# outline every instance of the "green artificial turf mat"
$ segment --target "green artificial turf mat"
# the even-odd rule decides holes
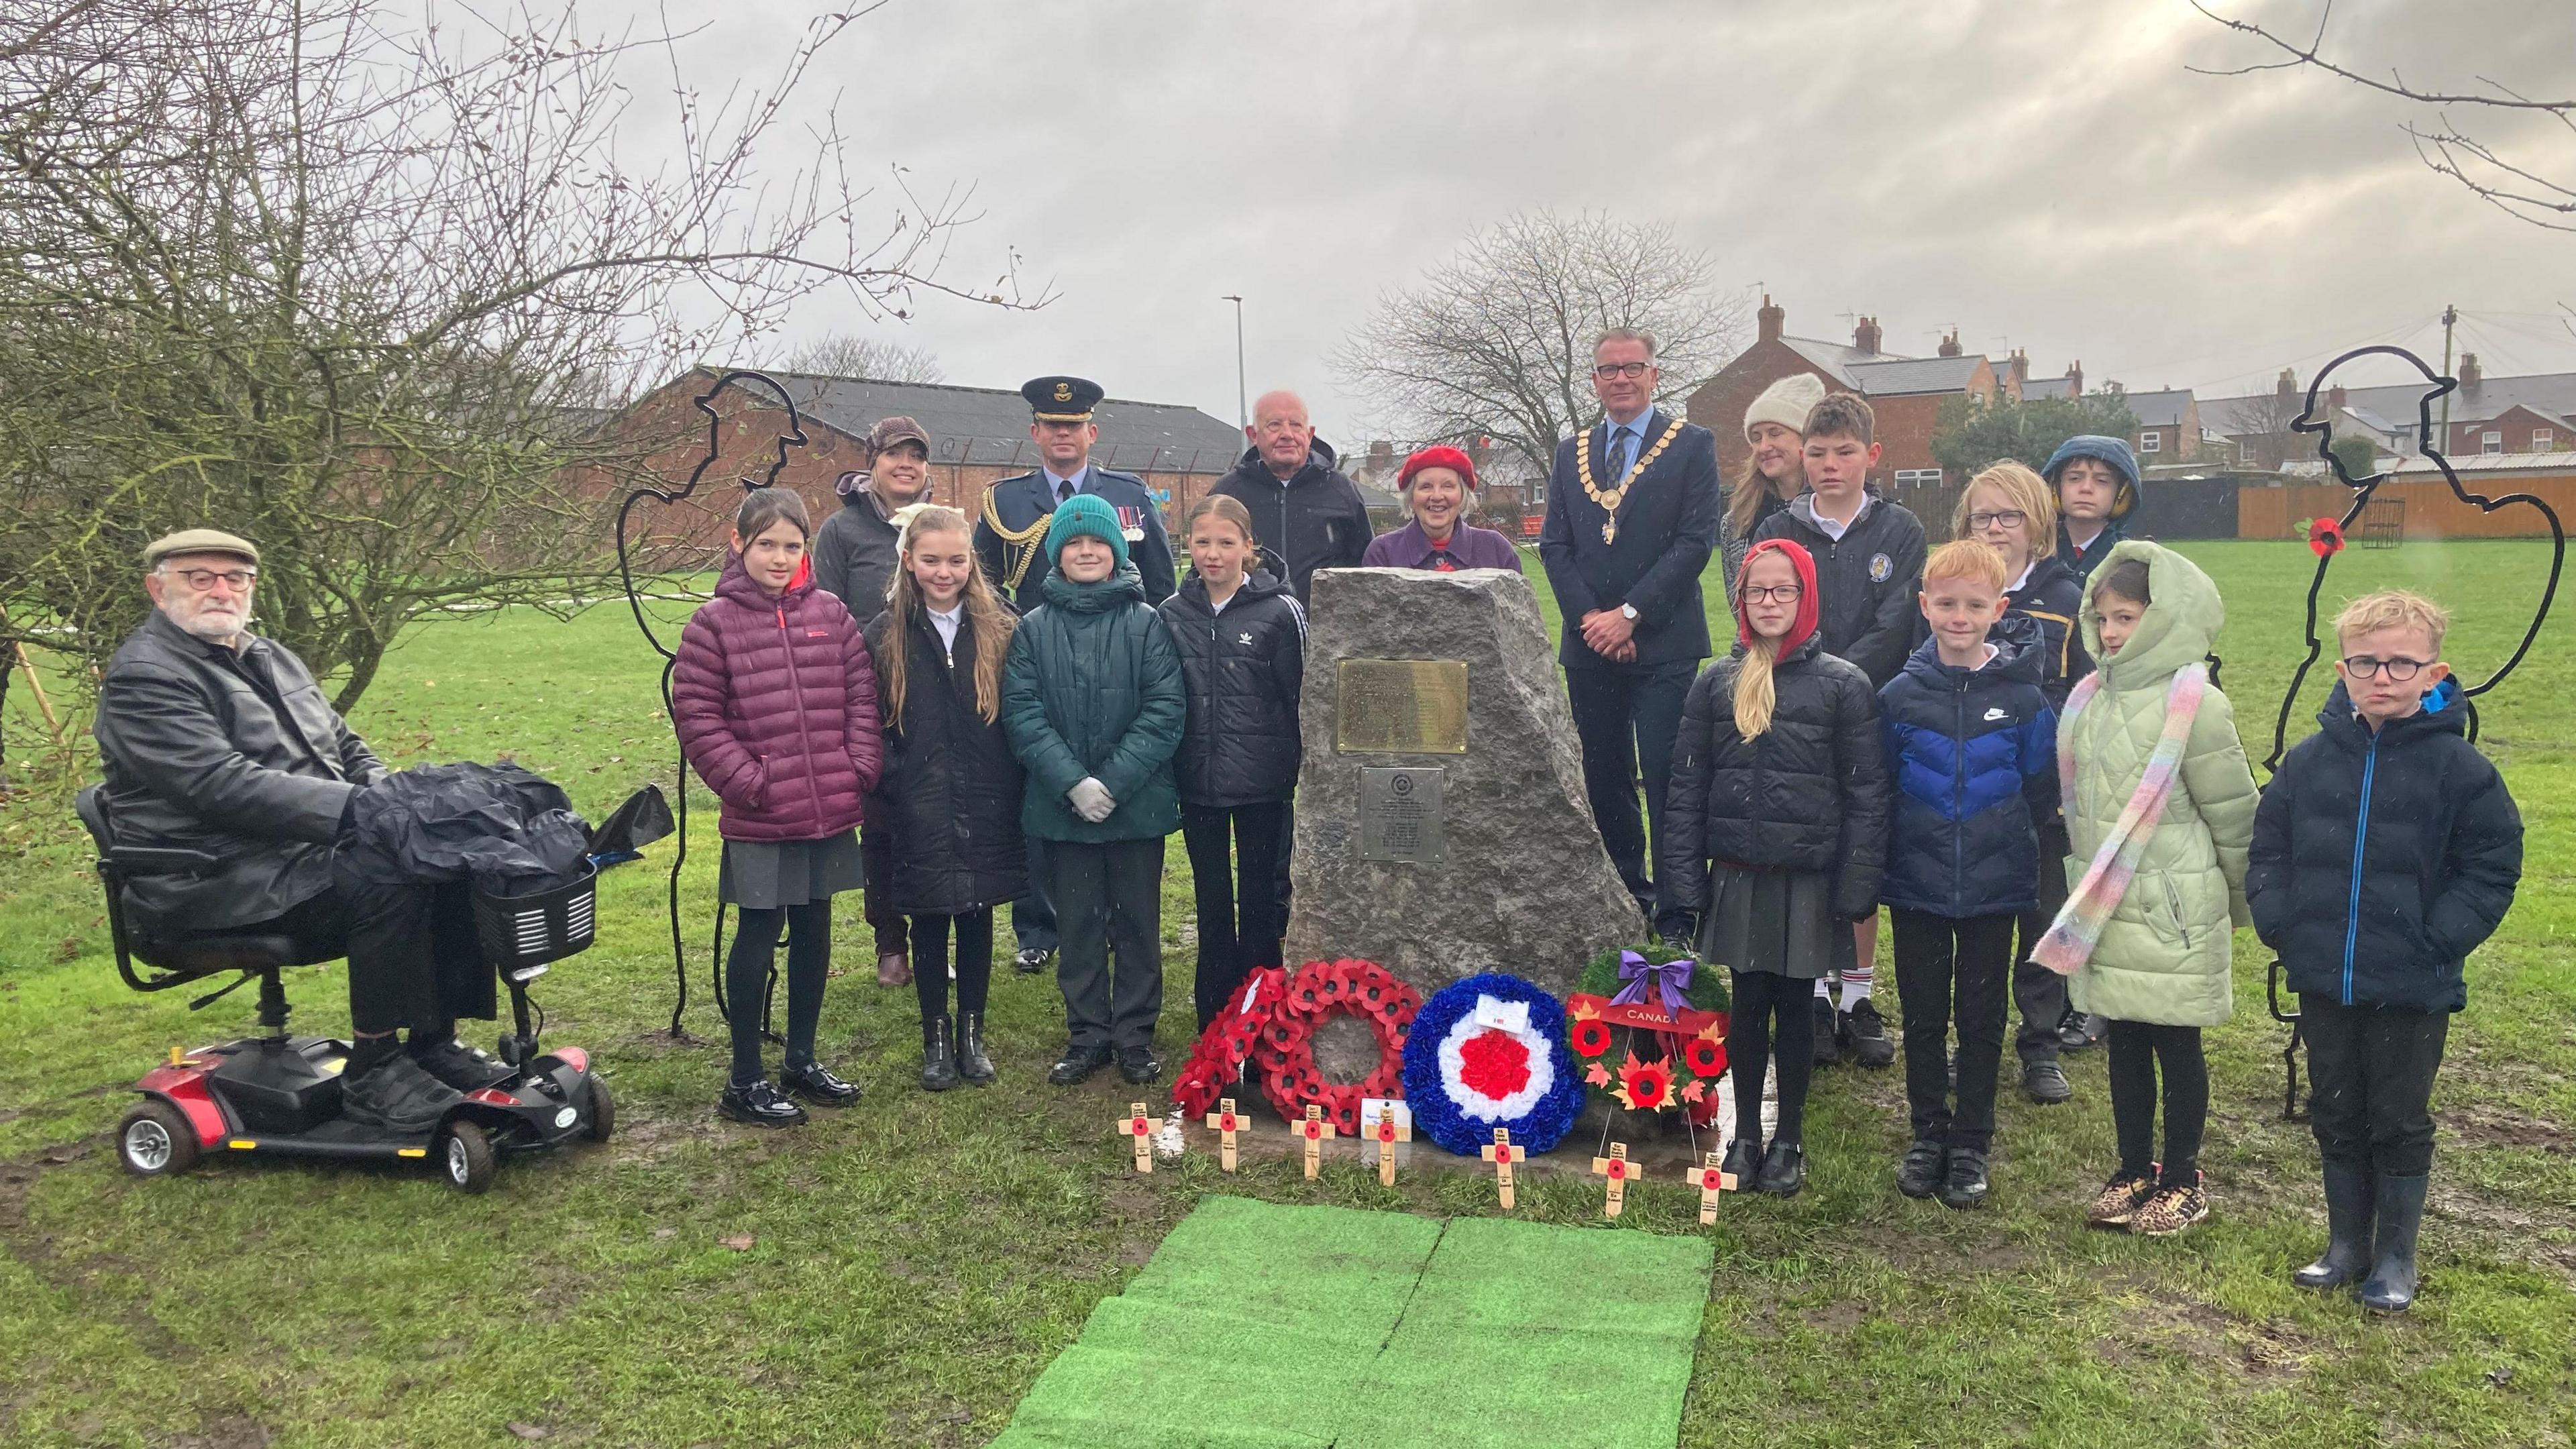
[[[1285,1207],[1223,1197],[1208,1199],[1175,1229],[1125,1293],[1099,1303],[1077,1341],[1040,1376],[995,1449],[1114,1445],[1165,1449],[1373,1449],[1377,1446],[1551,1445],[1577,1449],[1671,1446],[1677,1435],[1712,1258],[1705,1240],[1488,1219],[1435,1220],[1329,1207]]]

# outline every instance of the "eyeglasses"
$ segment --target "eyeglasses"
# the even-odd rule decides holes
[[[2392,681],[2402,683],[2412,680],[2430,662],[2401,657],[2388,659],[2357,655],[2348,657],[2341,661],[2346,673],[2355,678],[2366,679],[2382,674]]]
[[[1990,512],[1972,512],[1967,517],[1967,524],[1971,531],[1981,532],[1990,527],[2019,528],[2027,519],[2028,515],[2022,510],[2003,510]]]
[[[1752,603],[1764,603],[1775,602],[1783,604],[1794,605],[1801,599],[1803,591],[1801,584],[1774,586],[1747,586],[1742,590],[1745,601]]]
[[[184,581],[193,591],[204,592],[211,590],[219,581],[237,592],[246,591],[252,587],[258,577],[257,570],[243,569],[220,571],[206,569],[175,569],[166,572]]]
[[[1640,378],[1653,367],[1653,363],[1641,361],[1626,361],[1628,362],[1596,364],[1592,372],[1597,379],[1607,380],[1618,377]]]

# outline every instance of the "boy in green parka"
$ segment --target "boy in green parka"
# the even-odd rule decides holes
[[[1179,805],[1172,760],[1183,736],[1187,704],[1180,657],[1163,621],[1148,604],[1116,510],[1092,495],[1077,495],[1057,506],[1045,542],[1054,566],[1043,584],[1045,602],[1025,617],[1012,637],[1003,677],[1002,716],[1013,749],[1029,772],[1021,818],[1025,833],[1051,843],[1045,857],[1059,931],[1059,985],[1066,1001],[1069,1047],[1048,1077],[1058,1087],[1079,1083],[1115,1059],[1125,1080],[1142,1086],[1160,1075],[1152,1038],[1162,1001],[1159,915],[1165,837],[1178,827]]]
[[[2089,1213],[2093,1225],[2161,1236],[2182,1231],[2209,1212],[2196,1161],[2207,1116],[2208,1082],[2200,1032],[2230,1016],[2232,927],[2250,922],[2243,891],[2258,793],[2226,698],[2208,680],[2205,659],[2224,620],[2223,602],[2208,575],[2181,555],[2145,541],[2117,543],[2089,580],[2079,622],[2099,670],[2071,694],[2058,731],[2064,815],[2071,839],[2070,897],[2034,958],[2070,973],[2074,1007],[2107,1019],[2108,1073],[2121,1163]],[[2166,1123],[2161,1163],[2152,1155],[2159,1075]]]

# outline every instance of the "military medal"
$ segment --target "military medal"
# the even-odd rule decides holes
[[[1614,543],[1618,525],[1617,512],[1634,481],[1656,460],[1681,429],[1682,420],[1668,417],[1666,428],[1660,437],[1638,457],[1613,489],[1604,490],[1595,483],[1590,466],[1588,441],[1579,440],[1577,454],[1579,482],[1586,496],[1608,514],[1601,531],[1605,546]]]

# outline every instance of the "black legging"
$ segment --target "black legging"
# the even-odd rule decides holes
[[[782,924],[790,929],[787,957],[788,1012],[785,1061],[791,1067],[813,1064],[815,1039],[830,960],[831,905],[828,900],[769,909],[740,908],[737,932],[728,956],[726,976],[732,1055],[732,1084],[742,1087],[763,1076],[761,1027],[768,986]]]
[[[947,1014],[949,981],[948,954],[952,921],[954,925],[957,1010],[962,1014],[981,1014],[986,1010],[993,945],[993,913],[989,907],[953,915],[915,914],[910,917],[910,940],[914,983],[922,1019],[926,1022]]]
[[[1762,971],[1730,971],[1734,1003],[1727,1034],[1727,1049],[1737,1111],[1736,1136],[1747,1141],[1760,1141],[1760,1110],[1766,1065],[1776,1054],[1778,1106],[1772,1142],[1802,1146],[1803,1112],[1814,1060],[1813,981]]]
[[[2159,1186],[2191,1186],[2196,1183],[2197,1159],[2205,1131],[2209,1097],[2209,1086],[2200,1028],[2113,1020],[2106,1023],[2109,1084],[2122,1176],[2148,1176],[2155,1170],[2154,1133],[2159,1068],[2162,1072],[2165,1143]]]
[[[1198,953],[1194,985],[1199,1028],[1204,1033],[1252,968],[1280,965],[1284,922],[1278,885],[1288,806],[1284,801],[1230,807],[1183,805],[1180,819],[1194,880]]]

